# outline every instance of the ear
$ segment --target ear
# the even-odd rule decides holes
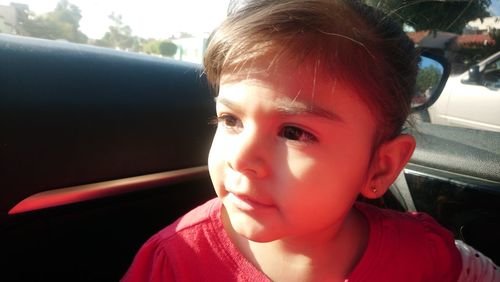
[[[361,192],[362,195],[367,198],[372,199],[378,198],[386,192],[409,160],[414,150],[416,144],[414,138],[410,135],[400,135],[395,138],[382,143],[376,150],[370,164],[367,182]]]

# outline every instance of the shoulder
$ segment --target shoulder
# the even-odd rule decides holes
[[[185,268],[192,264],[185,262],[190,261],[194,264],[200,263],[196,260],[203,258],[198,255],[204,251],[212,249],[213,240],[209,239],[217,233],[211,221],[217,217],[221,205],[219,199],[213,199],[187,213],[176,221],[154,235],[140,248],[122,281],[139,281],[161,277],[160,280],[171,281],[181,273],[185,276],[191,272]]]
[[[172,239],[177,236],[181,236],[185,233],[188,233],[199,228],[203,228],[204,225],[210,225],[212,220],[217,220],[218,214],[220,212],[221,204],[220,200],[217,197],[193,209],[162,230],[158,232],[155,236],[158,240],[165,241]]]
[[[388,271],[394,272],[398,268],[404,275],[414,268],[424,280],[455,281],[461,269],[461,259],[460,254],[455,246],[453,234],[441,226],[431,217],[424,213],[406,213],[382,209],[366,204],[357,203],[356,208],[364,214],[370,224],[370,236],[368,249],[373,257],[380,259],[393,268]],[[370,245],[375,243],[375,247]]]
[[[407,236],[411,237],[420,236],[430,236],[425,238],[427,240],[432,240],[442,238],[450,243],[450,245],[454,245],[453,234],[449,231],[437,223],[432,217],[425,213],[415,212],[400,212],[392,210],[378,208],[368,204],[356,203],[356,208],[363,213],[370,223],[370,227],[375,228],[379,226],[383,227],[386,236],[397,236],[404,240]],[[379,225],[371,226],[375,223]]]

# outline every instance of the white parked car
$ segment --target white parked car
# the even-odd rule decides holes
[[[469,69],[469,71],[457,76],[450,77],[441,95],[434,105],[428,109],[431,122],[437,124],[465,127],[500,132],[500,52],[498,52]]]

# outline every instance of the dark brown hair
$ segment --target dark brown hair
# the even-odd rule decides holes
[[[399,26],[382,13],[355,0],[251,0],[242,2],[231,10],[228,17],[212,35],[205,54],[204,62],[205,72],[210,83],[217,89],[223,74],[243,74],[255,71],[272,71],[273,66],[285,62],[293,67],[302,64],[313,66],[321,61],[321,70],[332,78],[352,88],[369,107],[381,126],[381,134],[384,139],[391,138],[400,133],[402,127],[410,112],[410,103],[414,91],[418,60],[413,44]],[[254,70],[254,61],[271,58],[265,70]]]

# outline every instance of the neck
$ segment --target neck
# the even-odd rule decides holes
[[[250,262],[274,281],[344,281],[352,271],[361,257],[366,247],[368,236],[368,224],[365,219],[356,209],[352,209],[342,222],[325,230],[302,236],[284,238],[270,242],[260,243],[249,240],[241,236],[229,228],[228,233],[238,249]]]

